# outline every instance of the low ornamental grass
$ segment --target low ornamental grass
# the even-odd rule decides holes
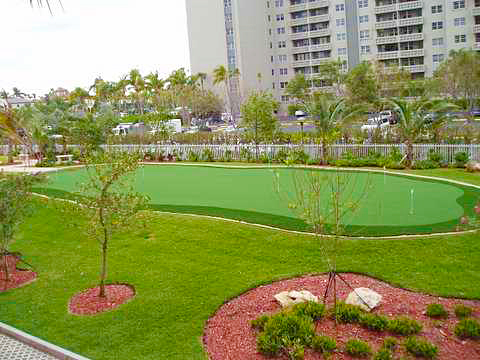
[[[468,338],[476,340],[480,340],[480,324],[478,321],[471,318],[467,318],[460,320],[460,321],[456,326],[454,331],[456,336],[460,337],[461,338]]]
[[[435,318],[444,319],[448,317],[448,313],[443,306],[444,305],[433,303],[435,304],[429,304],[427,307],[426,311],[426,315],[432,318]]]
[[[405,342],[405,347],[408,352],[417,357],[420,357],[428,359],[433,359],[437,357],[438,351],[438,347],[425,340],[420,339],[416,337],[409,337]]]
[[[372,350],[369,344],[361,340],[357,339],[351,339],[347,341],[345,345],[345,349],[346,353],[354,357],[367,357],[371,355],[372,354]]]
[[[420,333],[423,327],[419,322],[406,316],[401,316],[396,318],[388,321],[387,330],[392,333],[405,336],[412,335]]]
[[[462,304],[457,304],[454,309],[456,317],[460,319],[466,318],[471,316],[473,312],[472,308],[466,306]]]

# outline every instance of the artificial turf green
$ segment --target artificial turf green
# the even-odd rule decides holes
[[[310,227],[288,208],[289,199],[294,198],[293,172],[299,169],[230,168],[195,166],[161,165],[163,166],[145,166],[136,173],[136,189],[151,196],[152,208],[157,210],[184,213],[216,216],[299,231],[308,231]],[[351,236],[384,236],[406,234],[418,234],[454,231],[460,217],[465,214],[473,215],[473,208],[480,195],[480,189],[428,179],[423,179],[387,174],[350,171],[349,173],[356,185],[353,200],[360,196],[358,189],[363,189],[368,182],[369,187],[358,211],[346,219],[345,233]],[[52,174],[50,183],[47,188],[35,190],[45,194],[66,197],[85,176],[85,169]],[[328,176],[333,176],[333,171],[322,171]],[[279,187],[274,180],[278,174]]]
[[[114,311],[95,316],[80,317],[67,314],[67,304],[71,295],[97,284],[100,266],[99,244],[85,238],[81,229],[69,226],[64,216],[55,209],[40,203],[33,217],[22,227],[23,233],[11,249],[21,251],[38,272],[38,279],[30,285],[0,294],[0,321],[11,325],[95,360],[108,359],[206,359],[201,340],[204,324],[222,303],[252,287],[278,279],[302,274],[323,272],[327,269],[315,238],[308,235],[294,234],[247,225],[184,215],[156,215],[146,230],[142,228],[135,232],[116,235],[110,245],[108,281],[128,283],[135,286],[137,294],[135,299]],[[400,286],[434,294],[480,299],[480,274],[477,267],[480,262],[480,244],[477,233],[460,235],[398,240],[371,240],[351,239],[342,241],[338,269],[369,274]]]

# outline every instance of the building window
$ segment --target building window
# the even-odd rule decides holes
[[[281,68],[280,71],[280,75],[288,75],[288,69],[286,68]]]
[[[279,21],[283,21],[284,19],[284,14],[277,14],[276,16],[276,20]]]
[[[444,29],[443,28],[443,21],[439,21],[435,22],[432,22],[432,30]]]
[[[362,23],[367,23],[368,21],[368,15],[362,15],[364,16],[359,16],[359,22]]]
[[[455,35],[454,39],[455,41],[455,43],[465,43],[466,41],[466,35],[464,34],[460,35]]]
[[[278,56],[279,60],[279,63],[286,63],[287,61],[287,55],[280,55]]]
[[[271,56],[271,63],[275,62],[274,61],[274,56]]]
[[[278,43],[278,47],[281,48],[285,48],[286,46],[286,41],[279,41]]]
[[[361,30],[359,33],[360,39],[363,40],[369,39],[369,30]]]
[[[454,21],[454,26],[464,26],[465,24],[465,17],[461,17],[459,18],[455,18]]]
[[[280,34],[285,34],[285,27],[279,27],[281,28],[277,28],[277,33]]]
[[[275,74],[275,70],[273,68],[272,70],[272,76],[276,75]]]
[[[453,7],[454,9],[458,9],[465,8],[465,0],[461,0],[457,1],[454,1],[453,3]]]
[[[272,89],[275,89],[275,83],[272,83]]]
[[[287,87],[288,83],[289,82],[280,82],[280,88],[285,89]]]
[[[337,4],[336,6],[336,10],[337,12],[342,11],[346,10],[345,9],[344,4]]]
[[[345,19],[341,18],[343,19],[336,19],[336,26],[345,26]]]
[[[284,3],[284,1],[282,0],[275,0],[275,7],[283,7]]]
[[[368,45],[364,45],[366,46],[361,46],[360,51],[361,49],[361,54],[369,54],[370,52],[370,46]]]
[[[444,44],[444,39],[442,38],[433,38],[432,41],[432,46],[443,46]]]
[[[338,48],[338,54],[339,56],[346,55],[347,55],[347,49],[345,48]]]
[[[281,96],[281,100],[283,103],[287,103],[289,100],[289,96],[287,95],[283,95]]]
[[[442,62],[444,59],[444,54],[434,54],[433,57],[433,62],[435,63]]]
[[[337,40],[340,41],[345,40],[346,38],[346,33],[337,33],[336,36]]]
[[[367,8],[368,6],[368,0],[358,0],[358,7],[361,8]]]
[[[435,5],[431,7],[431,10],[432,14],[441,13],[442,13],[443,9],[442,10],[442,5]]]

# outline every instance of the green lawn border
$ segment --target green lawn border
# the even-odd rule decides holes
[[[304,221],[298,218],[244,210],[205,206],[158,204],[150,204],[149,209],[162,212],[206,216],[224,219],[229,219],[247,223],[265,226],[283,230],[288,230],[305,233],[310,233],[311,229]],[[457,198],[457,203],[464,209],[464,213],[468,216],[475,216],[473,208],[480,199],[480,186],[449,179],[415,174],[372,169],[344,168],[313,166],[291,166],[273,165],[235,166],[200,163],[145,163],[149,166],[156,165],[193,166],[200,167],[231,168],[241,170],[282,168],[280,169],[303,169],[321,171],[342,171],[354,173],[362,172],[382,174],[393,176],[415,178],[426,182],[439,183],[445,183],[455,186],[463,191],[463,195]],[[414,226],[363,226],[353,225],[345,227],[345,235],[349,237],[360,238],[407,236],[454,233],[459,219],[453,219],[448,221]],[[35,192],[46,196],[71,200],[75,200],[75,196],[71,193],[66,191],[41,187],[35,187]],[[68,171],[74,170],[67,168],[58,171]],[[330,226],[326,225],[327,232]]]

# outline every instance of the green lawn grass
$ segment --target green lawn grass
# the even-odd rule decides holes
[[[150,195],[153,209],[172,212],[200,214],[229,218],[294,230],[309,231],[309,227],[287,205],[295,197],[292,176],[294,169],[278,169],[274,170],[267,168],[229,168],[201,166],[159,165],[146,166],[138,171],[136,177],[136,190]],[[349,200],[356,200],[362,195],[358,189],[364,189],[366,183],[370,185],[359,209],[351,216],[343,220],[347,223],[346,233],[355,236],[364,235],[371,236],[444,232],[454,231],[460,217],[466,213],[472,215],[474,204],[480,196],[478,189],[431,180],[377,173],[357,172],[351,171],[353,195]],[[50,174],[51,181],[47,188],[35,190],[45,194],[63,197],[76,188],[77,183],[84,181],[85,169]],[[276,173],[280,181],[277,189],[274,179]],[[333,176],[333,171],[322,171],[327,176]],[[278,189],[283,196],[277,194]],[[349,188],[345,193],[351,193]]]
[[[15,244],[12,250],[21,250],[38,272],[38,280],[28,286],[0,294],[0,320],[18,328],[93,359],[205,359],[201,343],[202,330],[207,319],[222,303],[252,287],[277,279],[308,273],[319,273],[327,270],[313,236],[289,233],[211,219],[192,217],[185,215],[158,215],[148,229],[116,236],[111,245],[108,279],[113,282],[125,282],[135,286],[137,295],[135,299],[112,312],[92,317],[79,317],[67,314],[67,302],[72,295],[96,284],[100,267],[98,245],[86,239],[80,230],[66,225],[63,215],[41,203],[33,217],[23,228],[23,235]],[[454,236],[396,240],[345,240],[339,257],[339,270],[365,273],[406,288],[440,295],[480,298],[480,274],[477,267],[480,262],[480,244],[477,233]]]
[[[8,158],[9,157],[5,156],[0,155],[0,165],[7,164],[8,160]]]

